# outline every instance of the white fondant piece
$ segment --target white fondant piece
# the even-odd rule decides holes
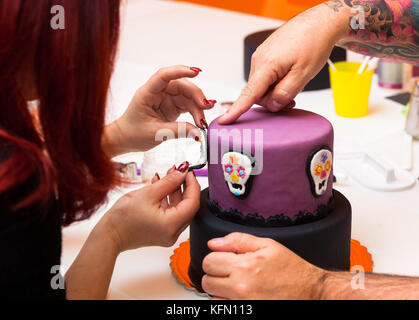
[[[201,129],[200,130],[200,157],[198,162],[197,163],[190,166],[189,170],[194,170],[201,169],[206,165],[208,160],[207,157],[207,135],[205,130]]]
[[[246,184],[248,181],[251,174],[252,168],[252,163],[251,159],[247,156],[243,154],[236,152],[228,152],[223,155],[222,160],[222,168],[224,175],[224,177],[228,185],[230,191],[233,195],[238,196],[245,194],[246,190]]]
[[[333,160],[331,151],[327,149],[322,149],[315,153],[311,161],[310,166],[310,174],[313,182],[314,190],[317,196],[321,196],[326,192],[331,171],[332,171]]]
[[[398,191],[407,189],[414,186],[416,183],[416,178],[407,171],[395,165],[388,160],[376,155],[372,155],[369,153],[365,153],[364,155],[340,160],[341,165],[346,171],[349,176],[364,186],[368,188],[380,191]]]

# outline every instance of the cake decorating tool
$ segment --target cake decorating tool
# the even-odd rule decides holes
[[[404,68],[402,63],[397,63],[391,60],[384,59],[380,59],[378,66],[378,83],[380,87],[388,89],[402,89],[403,85],[403,81],[404,75],[403,77]]]
[[[403,169],[407,170],[411,170],[413,165],[413,137],[409,135],[406,133],[403,139],[402,144],[402,156],[401,165]]]
[[[403,162],[403,166],[407,169],[411,169],[413,164],[413,151],[412,153],[413,145],[413,139],[419,139],[419,80],[416,80],[414,84],[409,105],[406,121],[405,130],[407,134],[403,142],[404,143]]]
[[[115,163],[114,166],[116,170],[120,177],[122,184],[122,186],[127,187],[142,183],[137,165],[134,161],[129,163]]]
[[[410,104],[405,127],[406,132],[414,138],[419,139],[419,80],[416,80],[415,84],[414,85],[409,104]]]
[[[333,178],[333,182],[336,183],[340,183],[344,182],[348,180],[348,176],[343,172],[335,170],[334,171]]]
[[[360,156],[356,156],[352,158],[340,159],[340,163],[348,175],[349,176],[364,186],[368,188],[380,191],[398,191],[408,189],[416,184],[416,178],[407,171],[397,166],[380,156],[365,152]]]

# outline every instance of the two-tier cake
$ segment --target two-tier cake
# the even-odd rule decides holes
[[[232,125],[220,125],[216,120],[211,123],[208,132],[208,152],[209,188],[201,192],[201,207],[190,227],[190,247],[191,263],[189,269],[189,276],[196,286],[200,288],[202,275],[202,260],[210,251],[206,243],[211,239],[224,236],[232,232],[241,232],[248,233],[261,237],[269,237],[281,243],[314,265],[331,270],[348,270],[350,263],[351,210],[349,202],[343,195],[333,189],[333,128],[329,121],[321,116],[311,112],[296,109],[273,114],[262,108],[253,108]]]

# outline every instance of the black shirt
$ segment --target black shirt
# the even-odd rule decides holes
[[[61,228],[61,216],[57,203],[52,195],[48,205],[35,204],[17,211],[12,211],[10,207],[36,188],[37,181],[36,177],[32,177],[19,186],[0,195],[0,298],[15,299],[65,299],[65,289],[61,289],[59,285],[63,280],[58,272],[60,263],[62,241]]]

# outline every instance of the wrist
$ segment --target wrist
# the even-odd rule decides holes
[[[312,280],[310,283],[310,287],[308,291],[309,293],[309,299],[312,300],[320,300],[324,299],[324,294],[325,290],[324,290],[326,283],[326,279],[331,276],[331,272],[315,267],[314,271],[313,272]]]
[[[123,136],[121,124],[120,125],[121,118],[117,120],[106,126],[104,132],[102,140],[102,147],[105,153],[111,158],[125,153],[132,152],[126,146],[126,140]]]
[[[331,38],[334,43],[337,43],[344,38],[348,37],[350,30],[350,20],[354,15],[349,7],[345,4],[343,0],[332,0],[323,3],[317,6],[323,13],[318,16],[325,17],[324,21],[319,23],[325,23],[329,26],[327,28],[332,31]]]
[[[89,237],[95,239],[99,239],[107,243],[107,248],[117,256],[122,252],[123,252],[122,247],[122,243],[121,238],[109,216],[108,217],[109,211],[97,224],[92,231]]]

